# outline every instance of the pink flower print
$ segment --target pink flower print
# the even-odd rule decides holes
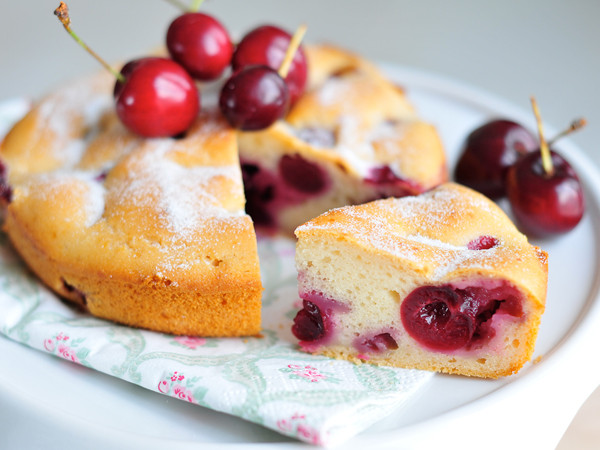
[[[80,362],[72,348],[69,347],[63,344],[59,344],[58,347],[58,354],[65,359],[78,363]]]
[[[56,336],[56,340],[61,341],[59,340],[67,341],[69,338],[69,336],[63,335],[63,333],[61,332]]]
[[[180,399],[189,401],[190,402],[194,402],[194,399],[192,394],[191,391],[180,385],[175,385],[173,388],[173,396]]]
[[[292,422],[285,419],[281,419],[276,422],[278,429],[282,431],[287,433],[291,433],[293,429],[293,425]]]
[[[306,416],[295,412],[289,419],[279,419],[276,424],[280,431],[292,436],[295,435],[302,440],[317,445],[322,445],[322,440],[318,431],[305,423],[306,419]]]
[[[55,349],[55,344],[53,340],[48,338],[44,340],[44,348],[49,352],[53,353]]]
[[[176,370],[171,377],[171,381],[175,382],[176,381],[180,381],[184,379],[185,378],[184,375],[180,374],[178,376],[178,372]]]
[[[315,445],[321,445],[321,439],[318,431],[307,425],[300,422],[297,427],[297,433],[299,438],[308,442]]]
[[[311,366],[306,366],[302,367],[298,365],[293,365],[291,364],[287,367],[291,369],[293,374],[308,379],[312,382],[317,382],[323,380],[327,378],[326,376],[320,373],[318,369]]]
[[[206,339],[197,337],[187,336],[177,336],[173,339],[180,344],[193,350],[206,344]]]
[[[159,392],[166,394],[169,392],[170,388],[170,386],[168,382],[164,380],[160,381],[157,387]]]

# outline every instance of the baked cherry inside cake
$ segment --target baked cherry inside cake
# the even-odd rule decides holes
[[[296,315],[292,330],[304,351],[348,360],[482,377],[495,378],[515,373],[531,358],[545,304],[547,281],[547,254],[527,241],[498,206],[479,193],[456,184],[448,183],[419,196],[374,201],[363,205],[345,207],[330,211],[297,228],[296,260],[302,309]]]

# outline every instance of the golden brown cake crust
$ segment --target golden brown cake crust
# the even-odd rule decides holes
[[[235,134],[216,112],[204,112],[182,139],[142,139],[129,133],[116,118],[110,96],[112,81],[110,77],[96,76],[60,90],[42,101],[9,133],[2,145],[0,155],[9,168],[9,182],[13,189],[13,198],[7,208],[4,227],[15,247],[35,273],[50,287],[62,296],[85,305],[92,314],[129,325],[175,334],[214,336],[254,335],[260,332],[261,285],[254,230],[250,218],[243,212],[244,200]]]

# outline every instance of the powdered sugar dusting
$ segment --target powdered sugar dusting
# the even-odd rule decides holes
[[[141,208],[151,208],[159,210],[162,218],[170,232],[179,235],[184,235],[200,227],[206,218],[217,218],[238,217],[244,214],[243,210],[236,209],[230,210],[222,206],[221,197],[236,193],[219,190],[219,194],[211,193],[210,185],[223,179],[226,181],[219,186],[228,186],[232,190],[240,189],[241,172],[237,165],[184,167],[167,156],[172,147],[171,140],[155,140],[146,150],[139,153],[140,158],[136,162],[136,169],[129,182],[122,187],[119,197],[129,198]]]
[[[465,199],[459,190],[443,186],[420,196],[377,201],[365,206],[354,206],[339,208],[331,213],[343,215],[338,220],[313,220],[298,228],[297,233],[318,229],[333,231],[365,245],[410,261],[418,265],[423,262],[424,254],[435,261],[433,279],[440,279],[461,267],[489,268],[493,260],[509,250],[502,241],[495,247],[483,250],[472,250],[467,247],[467,242],[462,245],[457,245],[438,238],[452,232],[454,226],[462,228],[461,217],[468,217],[475,209],[493,216],[500,211],[491,208],[489,202],[476,196]]]

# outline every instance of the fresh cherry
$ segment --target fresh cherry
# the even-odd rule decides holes
[[[487,123],[472,131],[467,137],[459,160],[455,169],[455,181],[470,187],[493,199],[501,198],[506,194],[505,179],[508,168],[517,161],[519,157],[538,148],[538,144],[534,135],[522,126],[510,120],[499,119]]]
[[[230,63],[234,48],[228,33],[221,23],[211,16],[197,12],[189,12],[178,17],[171,23],[168,29],[166,39],[167,48],[171,57],[185,68],[194,78],[204,81],[218,78]]]
[[[531,101],[537,123],[540,143],[540,150],[523,157],[509,169],[507,177],[507,191],[512,210],[521,227],[522,231],[539,236],[550,236],[564,233],[573,229],[580,221],[584,213],[585,205],[583,189],[578,177],[571,165],[558,153],[551,151],[544,137],[542,121],[535,98],[531,97]]]
[[[288,109],[289,103],[289,94],[287,86],[282,77],[274,70],[266,66],[249,66],[233,74],[223,87],[220,94],[219,105],[222,112],[225,117],[233,127],[243,130],[259,130],[267,127],[282,117]]]
[[[521,159],[509,169],[507,180],[507,192],[512,210],[522,231],[538,236],[549,236],[564,233],[571,230],[580,222],[585,210],[585,204],[582,186],[576,173],[569,163],[560,155],[552,151],[551,158],[553,169],[552,173],[547,173],[543,167],[541,152],[532,153]]]
[[[117,114],[125,126],[134,132],[144,137],[168,137],[177,135],[187,130],[197,115],[200,107],[199,93],[191,77],[181,65],[169,59],[154,57],[143,58],[129,62],[123,68],[121,72],[117,72],[81,40],[71,28],[71,22],[67,5],[61,1],[59,6],[54,12],[67,32],[107,70],[114,75],[117,80],[113,92],[115,98]]]
[[[280,28],[269,25],[264,25],[253,30],[244,36],[237,46],[232,58],[232,66],[234,71],[252,65],[266,65],[278,71],[283,61],[292,38],[290,34]],[[307,59],[302,47],[299,47],[293,57],[289,71],[284,78],[288,86],[290,94],[290,104],[293,105],[304,92],[307,80]]]
[[[154,57],[147,57],[127,63],[121,72],[124,81],[117,81],[115,87],[117,114],[125,126],[132,131],[144,137],[168,137],[177,135],[187,130],[198,114],[200,106],[199,94],[193,80],[183,67],[170,59]]]

